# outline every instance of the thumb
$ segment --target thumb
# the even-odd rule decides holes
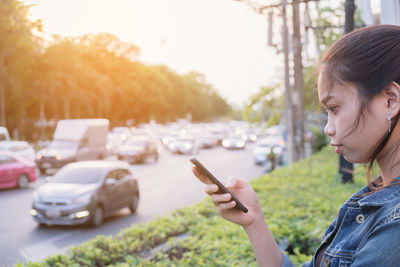
[[[238,188],[238,189],[246,187],[248,183],[247,182],[247,181],[234,177],[231,177],[228,181],[225,186],[229,189],[230,188]]]

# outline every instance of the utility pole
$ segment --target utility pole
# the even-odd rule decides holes
[[[293,20],[293,45],[294,75],[294,88],[296,93],[297,105],[295,120],[296,122],[296,129],[295,133],[296,139],[296,160],[301,159],[305,157],[305,153],[304,122],[305,117],[304,112],[304,88],[303,75],[302,52],[302,47],[300,27],[300,14],[299,6],[300,0],[293,0],[292,4]]]
[[[356,6],[355,5],[354,0],[346,0],[345,3],[345,26],[344,33],[346,34],[354,30],[354,14]]]
[[[343,156],[341,153],[339,156],[339,175],[341,175],[342,181],[342,183],[352,183],[353,181],[353,170],[354,168],[352,163],[347,161]],[[346,0],[345,3],[345,20],[344,33],[346,34],[350,32],[354,29],[354,16],[355,8],[354,0]]]
[[[1,116],[0,125],[5,126],[6,126],[5,117],[5,99],[4,86],[3,82],[5,81],[0,81],[0,96]]]
[[[284,113],[285,123],[287,127],[287,140],[288,156],[287,161],[290,164],[305,156],[305,144],[304,136],[305,128],[304,101],[302,51],[302,47],[300,27],[300,12],[299,7],[301,2],[307,4],[309,2],[317,2],[320,0],[292,0],[289,4],[287,0],[282,0],[278,3],[264,6],[257,6],[249,0],[235,0],[245,2],[259,13],[265,15],[264,10],[281,8],[282,26],[282,49],[277,52],[284,52],[284,78],[285,100],[285,109]],[[292,5],[293,15],[293,43],[294,53],[293,57],[294,63],[294,94],[292,97],[290,78],[289,51],[289,47],[287,19],[287,5]],[[272,40],[272,30],[273,12],[270,11],[267,15],[268,23],[268,45],[278,48],[278,45],[274,44]],[[297,122],[295,126],[295,121]]]
[[[287,11],[287,0],[282,0],[281,4],[282,28],[282,48],[284,55],[284,76],[285,98],[285,114],[287,129],[287,134],[288,156],[288,163],[290,164],[295,161],[294,146],[295,142],[294,141],[294,127],[293,108],[292,97],[290,87],[289,57],[288,31],[287,22],[286,9]]]
[[[0,114],[1,112],[0,119],[0,125],[5,126],[6,126],[5,115],[5,85],[4,85],[6,77],[4,69],[5,68],[4,59],[4,53],[0,51]]]

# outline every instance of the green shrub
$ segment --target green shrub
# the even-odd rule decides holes
[[[117,266],[121,267],[130,266],[256,266],[254,256],[249,242],[245,233],[240,226],[231,223],[218,216],[211,202],[208,197],[199,203],[191,207],[183,208],[145,224],[137,224],[122,230],[116,236],[99,236],[80,245],[69,249],[68,255],[60,255],[49,257],[41,262],[35,263],[18,264],[18,266],[40,267],[49,266]],[[259,197],[268,224],[276,239],[295,264],[299,265],[310,259],[319,243],[322,233],[336,215],[337,211],[341,204],[364,184],[363,171],[357,171],[354,184],[342,184],[337,178],[337,157],[331,148],[326,148],[310,158],[280,169],[256,179],[251,182]],[[152,249],[164,243],[168,244],[165,249],[153,251]],[[174,238],[185,233],[185,239]]]

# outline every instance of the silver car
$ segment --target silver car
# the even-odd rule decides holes
[[[132,212],[136,211],[139,200],[139,194],[138,181],[133,176],[128,163],[120,161],[84,161],[71,163],[63,167],[46,183],[40,186],[34,193],[34,198],[31,211],[31,215],[39,224],[56,225],[69,225],[84,224],[88,223],[95,226],[100,225],[105,217],[122,208],[128,207]]]

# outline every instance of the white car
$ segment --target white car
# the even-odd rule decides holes
[[[10,139],[9,133],[6,127],[0,126],[0,141],[9,141]]]
[[[278,136],[272,138],[268,138],[260,139],[257,145],[254,149],[253,152],[254,158],[254,162],[256,165],[260,165],[264,164],[268,162],[267,157],[271,150],[272,148],[272,150],[275,155],[277,164],[281,165],[283,161],[284,145],[282,144],[283,140],[282,137]]]
[[[178,137],[170,142],[168,145],[169,150],[174,154],[195,154],[197,153],[199,148],[197,143],[195,139],[192,137]]]
[[[33,161],[35,161],[35,152],[31,145],[28,142],[24,141],[0,141],[0,150],[5,151],[10,151],[19,156],[26,159]]]
[[[224,138],[222,142],[222,146],[226,148],[227,149],[244,149],[246,144],[242,137],[243,136],[231,136]]]

